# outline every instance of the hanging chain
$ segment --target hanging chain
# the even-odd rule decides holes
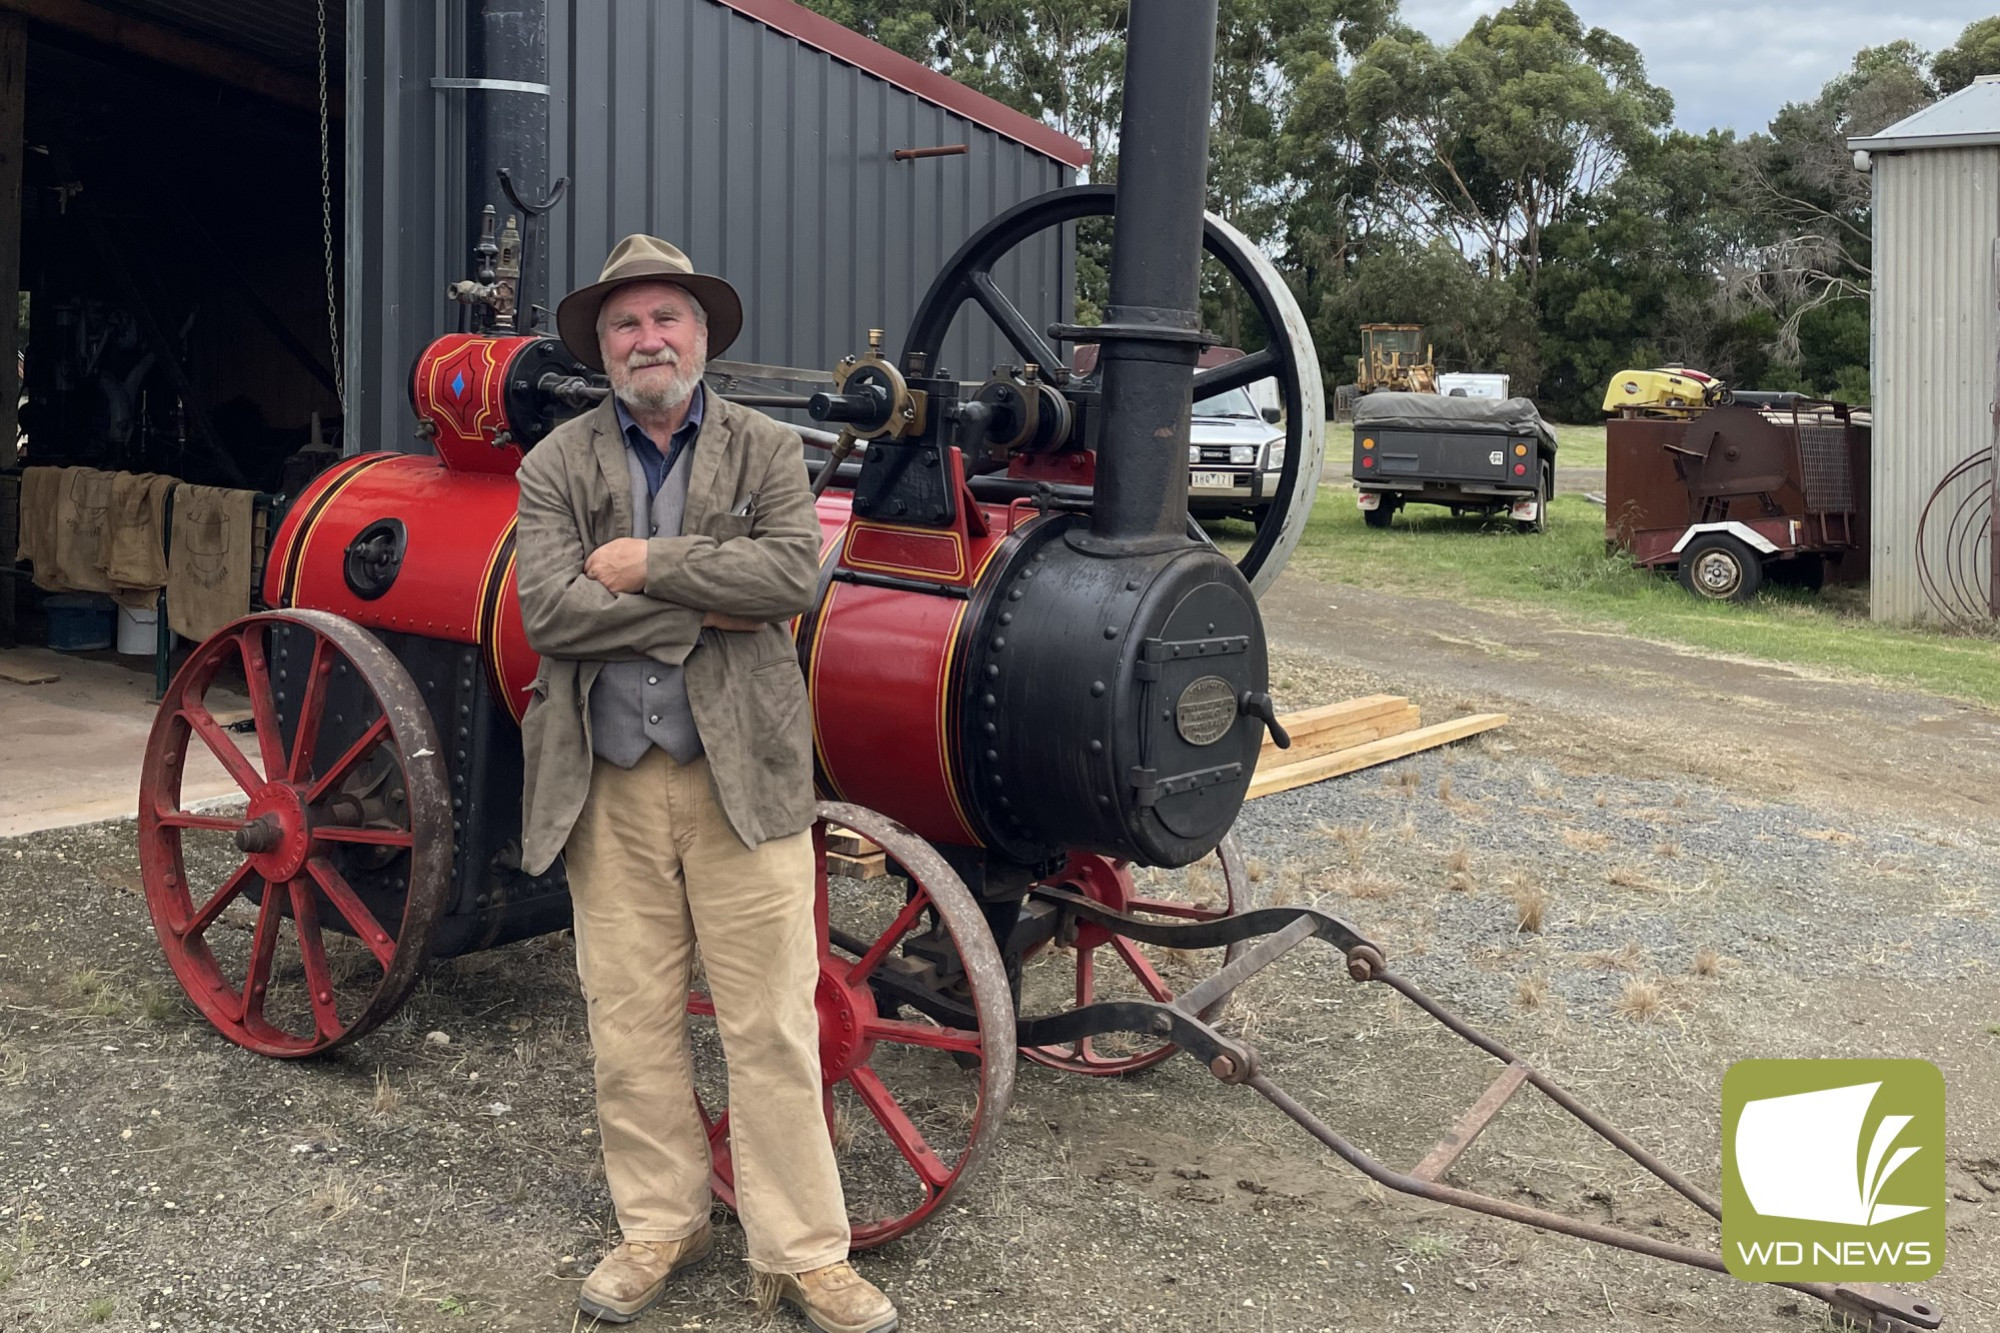
[[[344,369],[339,326],[339,305],[336,291],[333,231],[331,217],[329,97],[326,0],[318,0],[318,82],[321,197],[329,339],[336,396],[339,401],[344,423],[346,404]]]

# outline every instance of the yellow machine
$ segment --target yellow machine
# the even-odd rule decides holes
[[[1364,394],[1378,390],[1425,393],[1436,393],[1437,381],[1431,346],[1424,338],[1424,326],[1408,324],[1369,324],[1361,326],[1362,354],[1358,361],[1358,376],[1354,393]]]
[[[1683,367],[1667,367],[1649,370],[1627,369],[1615,375],[1608,386],[1602,409],[1605,414],[1629,414],[1655,417],[1684,418],[1697,411],[1726,401],[1725,387],[1721,381],[1702,372]]]

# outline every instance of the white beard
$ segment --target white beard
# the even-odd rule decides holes
[[[609,370],[613,391],[617,398],[636,414],[658,414],[678,407],[687,401],[706,372],[706,336],[698,341],[692,355],[684,361],[667,360],[673,353],[664,353],[661,358],[644,361],[635,368],[629,360]],[[643,387],[634,384],[634,370],[664,363],[675,368],[667,378],[651,377]]]

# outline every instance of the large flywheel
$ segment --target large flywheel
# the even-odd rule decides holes
[[[1218,216],[1205,215],[1203,246],[1242,290],[1272,338],[1267,346],[1240,359],[1195,373],[1193,395],[1198,400],[1273,377],[1281,388],[1287,444],[1277,494],[1237,565],[1260,597],[1283,569],[1300,538],[1318,488],[1323,463],[1325,414],[1318,360],[1305,317],[1281,275],[1249,239]],[[1113,216],[1117,193],[1111,185],[1082,185],[1051,191],[1022,202],[996,217],[967,240],[944,267],[919,305],[899,364],[910,366],[912,354],[922,354],[924,366],[935,367],[960,308],[972,301],[995,323],[1019,357],[1048,371],[1070,365],[1056,343],[1030,323],[1019,307],[995,282],[994,267],[1032,235],[1086,218]]]

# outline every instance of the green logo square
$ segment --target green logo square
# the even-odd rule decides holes
[[[1942,1267],[1946,1228],[1945,1083],[1939,1070],[1926,1060],[1785,1059],[1739,1061],[1726,1072],[1722,1096],[1723,1187],[1722,1242],[1726,1266],[1738,1278],[1756,1281],[1917,1281],[1933,1276]]]

